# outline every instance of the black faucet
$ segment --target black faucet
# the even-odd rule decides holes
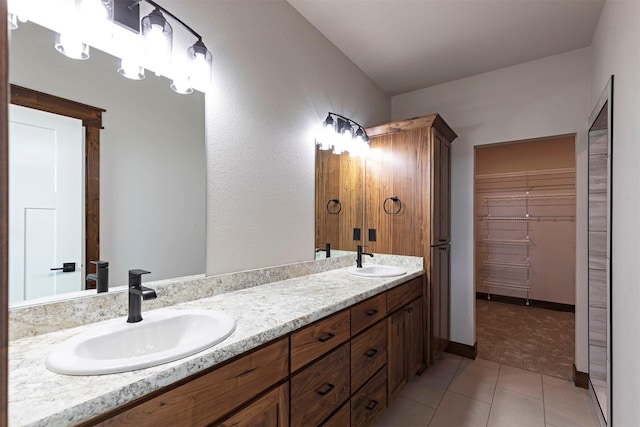
[[[88,274],[86,278],[87,282],[91,281],[95,281],[96,285],[97,293],[108,292],[108,275],[109,271],[108,269],[109,263],[105,261],[96,260],[98,261],[91,261],[91,263],[96,265],[96,273]]]
[[[148,271],[137,269],[129,270],[128,302],[129,300],[128,309],[128,323],[134,323],[143,320],[141,314],[141,304],[142,300],[146,300],[155,299],[157,296],[156,292],[152,289],[141,286],[141,275],[151,273]]]
[[[327,252],[326,253],[326,258],[330,258],[331,254],[331,247],[330,243],[325,243],[325,249],[319,249],[321,248],[316,249],[316,253],[323,251]]]
[[[363,267],[362,262],[362,255],[367,255],[371,257],[375,256],[371,253],[369,253],[363,252],[363,248],[366,246],[358,245],[357,246],[357,251],[356,266],[357,268],[361,268]]]

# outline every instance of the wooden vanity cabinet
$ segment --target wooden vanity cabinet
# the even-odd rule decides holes
[[[93,420],[85,424],[110,426],[173,425],[237,427],[336,426],[371,426],[410,377],[422,367],[422,302],[424,275],[412,280],[302,328],[285,337],[200,375],[192,377]]]
[[[286,378],[289,372],[289,338],[284,338],[178,386],[117,414],[97,424],[103,426],[174,425],[205,426],[214,422]],[[257,416],[255,408],[249,412]]]
[[[423,327],[424,339],[423,360],[427,363],[433,363],[449,343],[449,264],[435,262],[431,257],[433,247],[450,246],[450,221],[451,143],[458,137],[438,113],[384,124],[365,129],[371,141],[371,148],[385,154],[376,159],[367,159],[365,174],[365,229],[377,229],[377,237],[375,242],[366,241],[367,252],[423,257],[427,281],[423,310],[425,322],[434,319]],[[438,299],[431,298],[435,294]]]
[[[388,389],[388,403],[392,402],[408,381],[412,377],[424,367],[423,356],[423,304],[421,296],[422,278],[418,278],[388,292],[387,301],[388,309],[391,313],[387,319],[388,343],[387,381]]]

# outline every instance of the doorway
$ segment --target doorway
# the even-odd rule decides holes
[[[475,232],[476,335],[478,344],[478,357],[547,375],[572,380],[575,352],[575,134],[521,141],[475,147],[475,188],[474,192]]]
[[[84,194],[82,185],[83,167],[82,163],[83,149],[82,126],[79,120],[11,104],[9,112],[9,275],[9,302],[13,303],[82,289],[82,223]]]
[[[106,110],[44,93],[31,89],[11,84],[10,89],[10,104],[81,120],[84,131],[84,151],[83,155],[85,196],[84,203],[84,242],[85,250],[83,262],[84,274],[95,273],[95,266],[89,262],[100,259],[99,243],[100,239],[100,135],[102,127],[102,115]],[[86,283],[86,289],[95,289],[95,282]]]

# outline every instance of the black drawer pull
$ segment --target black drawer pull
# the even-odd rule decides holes
[[[320,396],[324,396],[331,392],[335,387],[335,385],[329,383],[322,389],[318,391],[318,393]]]
[[[365,353],[365,357],[366,356],[370,358],[374,357],[378,352],[378,350],[376,349],[370,349]]]
[[[318,337],[318,341],[322,342],[326,342],[335,337],[336,336],[332,333],[327,333],[326,335],[319,338]]]
[[[372,410],[377,406],[378,402],[379,401],[373,400],[371,400],[366,407],[367,410]]]
[[[255,371],[257,369],[255,368],[251,369],[249,369],[235,376],[234,378],[239,378],[243,376],[247,375]]]
[[[377,314],[378,312],[378,310],[376,309],[372,309],[366,312],[367,317],[368,316],[373,316]]]

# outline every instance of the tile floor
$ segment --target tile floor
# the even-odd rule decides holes
[[[376,427],[450,426],[455,427],[473,426],[492,427],[496,426],[519,427],[537,426],[546,427],[563,427],[568,426],[595,427],[599,425],[587,390],[576,388],[572,382],[480,359],[472,360],[445,353],[439,361],[421,376],[414,378],[396,398],[378,421]]]

